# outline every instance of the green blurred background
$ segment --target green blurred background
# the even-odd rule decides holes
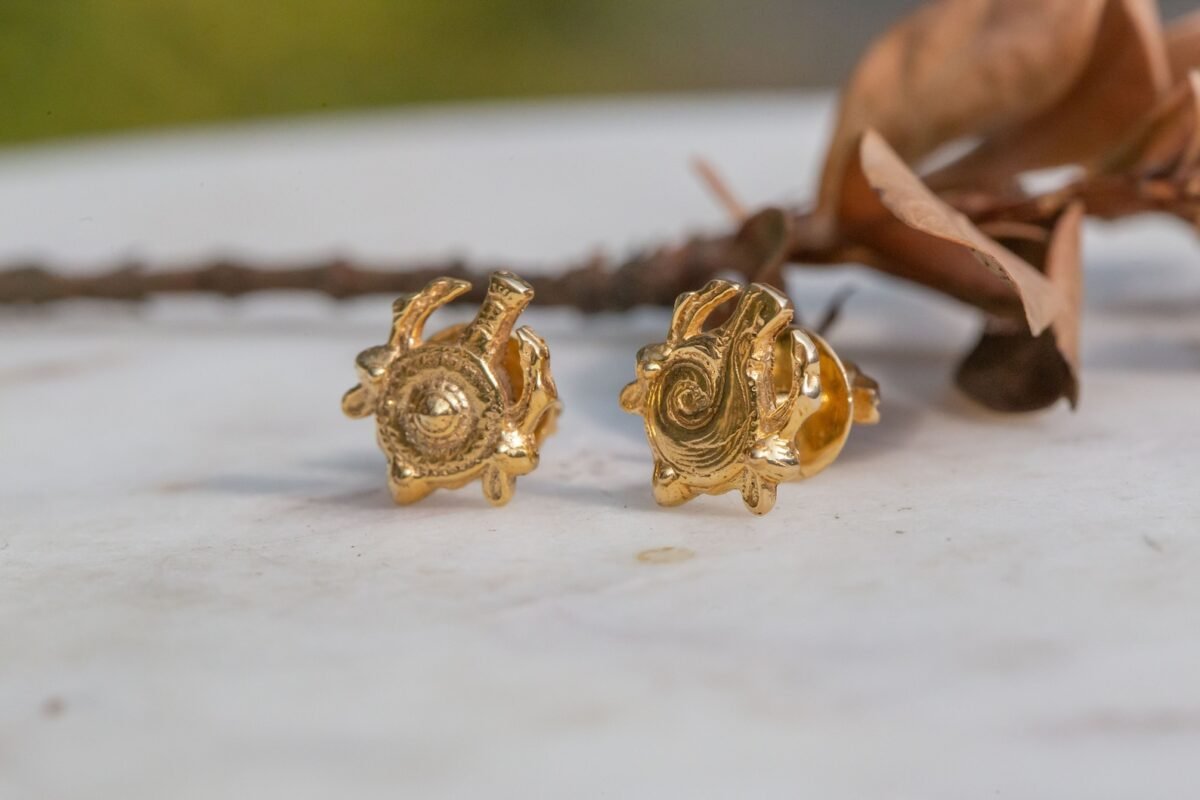
[[[10,143],[134,128],[454,100],[580,94],[780,88],[835,84],[843,78],[866,42],[892,19],[919,4],[917,0],[389,0],[0,0],[0,143]],[[1179,12],[1195,3],[1167,1],[1163,8]]]

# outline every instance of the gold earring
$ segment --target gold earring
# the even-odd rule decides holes
[[[344,395],[341,408],[351,419],[375,415],[378,442],[389,462],[388,484],[398,504],[413,503],[439,488],[455,489],[480,477],[485,497],[497,507],[511,500],[517,476],[531,472],[537,465],[539,446],[553,430],[561,407],[550,371],[548,346],[529,326],[513,330],[516,320],[534,297],[530,284],[508,272],[492,273],[482,306],[472,323],[451,327],[423,341],[422,332],[427,319],[437,309],[470,290],[469,282],[447,278],[435,279],[420,292],[399,298],[393,305],[393,321],[389,343],[362,351],[355,362],[360,383]]]
[[[818,335],[790,325],[794,314],[786,297],[767,285],[753,284],[746,288],[717,279],[698,291],[683,294],[677,299],[667,342],[646,346],[637,355],[637,379],[622,391],[620,401],[624,410],[642,415],[654,459],[653,488],[655,499],[667,507],[681,504],[700,494],[719,494],[740,488],[746,507],[755,514],[765,514],[775,505],[777,484],[813,476],[836,460],[854,423],[877,423],[878,386],[852,365],[844,364]],[[720,305],[737,299],[732,315],[721,324],[707,329],[705,324]]]

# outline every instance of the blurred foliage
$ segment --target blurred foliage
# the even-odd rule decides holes
[[[695,0],[0,0],[0,143],[117,129],[454,99],[588,93],[779,87],[838,82],[869,37],[920,0]]]
[[[550,0],[510,0],[492,3],[457,0],[340,0],[336,2],[299,2],[295,0],[4,0],[0,7],[0,90],[5,110],[0,138],[8,140],[120,127],[299,112],[333,106],[363,106],[453,98],[647,87],[646,50],[637,40],[654,24],[654,4],[631,0],[585,3]]]
[[[791,0],[756,0],[748,18],[742,6],[708,0],[263,0],[1,0],[0,5],[0,101],[4,110],[0,142],[120,128],[437,100],[505,96],[795,84],[785,64],[774,75],[743,46],[756,25],[790,13]]]

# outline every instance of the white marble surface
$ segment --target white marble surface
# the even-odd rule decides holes
[[[1015,419],[986,414],[959,398],[948,384],[953,362],[974,337],[974,314],[933,296],[853,269],[797,278],[793,290],[812,314],[846,282],[859,288],[833,341],[882,381],[884,424],[857,430],[839,465],[810,483],[783,487],[774,514],[753,519],[734,494],[667,511],[653,506],[639,420],[619,412],[615,394],[631,373],[635,349],[665,330],[661,312],[588,319],[536,310],[526,318],[548,338],[567,413],[538,470],[498,512],[471,489],[400,510],[390,505],[369,423],[344,420],[337,406],[357,351],[385,335],[386,299],[337,304],[308,296],[156,302],[138,310],[83,303],[42,311],[0,311],[0,798],[206,798],[429,797],[1184,798],[1200,788],[1200,247],[1180,226],[1155,221],[1090,233],[1083,407]],[[805,196],[826,126],[828,99],[768,96],[433,111],[103,142],[0,154],[0,256],[45,255],[83,268],[120,255],[192,259],[218,250],[278,259],[341,251],[372,259],[458,253],[544,264],[600,246],[616,251],[722,220],[685,168],[688,155],[709,155],[750,203]]]

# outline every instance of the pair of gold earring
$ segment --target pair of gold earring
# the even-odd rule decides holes
[[[793,313],[787,298],[770,286],[714,280],[700,290],[679,295],[666,342],[646,346],[637,354],[636,379],[619,394],[622,408],[642,416],[654,460],[653,495],[661,505],[680,505],[696,496],[739,490],[749,511],[764,515],[775,504],[777,484],[814,476],[837,458],[854,423],[877,422],[877,384],[838,357],[819,335],[791,325]],[[439,488],[454,489],[480,478],[485,497],[496,506],[511,500],[517,478],[535,469],[541,444],[553,431],[562,407],[550,370],[547,343],[527,326],[513,330],[518,317],[534,298],[531,285],[510,272],[491,274],[486,295],[474,320],[424,339],[423,328],[432,312],[470,290],[468,282],[444,277],[395,301],[389,342],[360,352],[355,365],[360,382],[343,397],[342,408],[350,418],[376,417],[378,443],[388,459],[388,483],[396,503],[411,504]],[[734,310],[717,325],[715,314],[730,302]]]

